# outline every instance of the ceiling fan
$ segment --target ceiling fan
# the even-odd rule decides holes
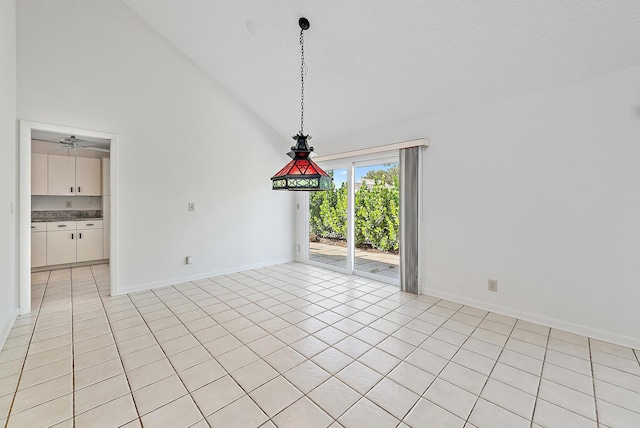
[[[78,149],[78,148],[109,153],[111,150],[97,147],[91,147],[96,144],[98,144],[82,139],[78,138],[73,135],[68,136],[70,137],[65,137],[58,139],[57,143],[62,145],[66,149],[69,151],[74,151]]]

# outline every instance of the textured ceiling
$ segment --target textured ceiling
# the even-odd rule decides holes
[[[311,28],[305,32],[305,53],[308,70],[305,88],[305,131],[313,135],[316,141],[333,139],[461,106],[543,89],[640,65],[640,1],[624,0],[457,1],[445,0],[317,0],[122,0],[179,49],[240,99],[283,136],[293,135],[299,130],[299,67],[300,55],[298,18],[303,15],[311,21]],[[259,31],[255,36],[247,28],[247,21],[254,21]]]

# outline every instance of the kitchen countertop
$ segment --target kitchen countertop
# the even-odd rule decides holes
[[[58,211],[31,211],[31,222],[49,222],[72,221],[95,220],[103,220],[103,215],[102,210],[62,210]]]
[[[67,218],[45,219],[32,219],[31,221],[32,223],[43,222],[55,222],[74,221],[80,221],[99,220],[103,220],[103,218],[101,217],[91,218],[85,217],[81,217],[83,218]]]

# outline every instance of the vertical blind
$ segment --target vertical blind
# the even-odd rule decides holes
[[[419,280],[419,190],[421,146],[405,148],[400,150],[400,233],[400,284],[401,290],[416,294],[420,293]]]

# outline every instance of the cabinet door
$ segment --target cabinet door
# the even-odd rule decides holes
[[[48,160],[46,154],[32,153],[31,156],[31,195],[48,195],[48,188],[47,184],[48,180]]]
[[[101,163],[100,159],[94,158],[90,158],[76,157],[76,195],[81,196],[101,196]]]
[[[31,267],[39,267],[47,265],[46,258],[47,247],[46,246],[46,232],[31,232]]]
[[[103,210],[103,225],[104,229],[103,240],[103,258],[108,259],[110,258],[110,233],[111,205],[110,196],[103,196],[102,200],[103,204],[102,208]]]
[[[102,158],[102,196],[106,196],[110,195],[110,158]]]
[[[55,265],[76,262],[76,242],[77,232],[74,230],[67,230],[63,231],[51,231],[47,232],[46,260],[48,265]]]
[[[76,158],[67,156],[48,155],[48,195],[75,195],[76,162]]]
[[[78,235],[77,244],[77,261],[79,262],[95,260],[101,260],[103,257],[103,229],[85,229],[76,231]]]

